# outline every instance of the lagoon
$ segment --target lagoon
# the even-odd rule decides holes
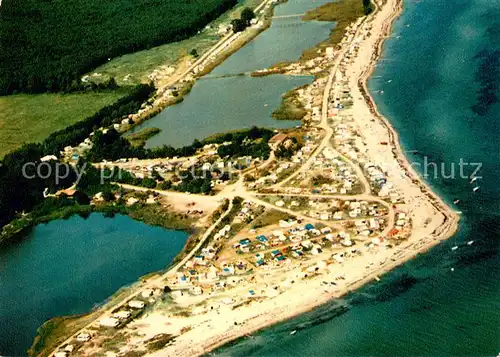
[[[117,215],[113,218],[105,218],[101,213],[94,213],[85,219],[76,215],[66,220],[58,220],[36,226],[24,239],[4,247],[0,251],[0,355],[23,356],[31,345],[37,329],[48,319],[58,316],[84,313],[101,304],[123,286],[133,283],[140,277],[148,273],[164,269],[182,249],[188,237],[186,232],[150,226],[122,215]]]
[[[277,75],[255,78],[250,76],[248,72],[266,68],[280,61],[293,61],[298,59],[303,51],[328,38],[330,31],[334,26],[332,22],[303,21],[298,17],[273,20],[271,27],[263,32],[217,67],[208,75],[197,81],[189,94],[185,96],[184,101],[176,105],[168,107],[155,117],[148,120],[135,128],[134,133],[146,127],[156,127],[162,129],[161,133],[149,139],[146,143],[147,148],[169,145],[176,147],[190,144],[194,139],[201,139],[217,133],[256,126],[278,128],[289,128],[300,125],[300,121],[279,121],[271,118],[271,114],[279,105],[283,94],[299,86],[310,83],[313,78],[309,76],[289,76]],[[327,0],[316,1],[304,0],[290,0],[275,7],[275,16],[299,14],[328,2]]]

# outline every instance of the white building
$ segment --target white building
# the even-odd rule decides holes
[[[117,318],[109,317],[102,319],[99,322],[100,326],[107,327],[114,327],[118,326],[120,322],[119,321]]]

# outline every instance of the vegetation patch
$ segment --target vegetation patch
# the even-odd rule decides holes
[[[69,94],[52,94],[28,95],[23,94],[0,97],[0,157],[20,147],[25,143],[41,142],[49,136],[52,132],[63,129],[80,121],[92,115],[102,108],[111,104],[130,93],[130,87],[113,91],[109,90],[92,92]]]
[[[90,314],[71,316],[59,317],[53,318],[44,323],[37,331],[37,334],[30,349],[27,351],[29,356],[37,356],[44,357],[50,355],[50,350],[65,340],[67,336],[77,331],[82,328],[96,317],[96,313],[88,313]]]
[[[304,107],[299,97],[296,89],[295,89],[288,92],[282,96],[282,100],[280,106],[272,112],[272,117],[278,120],[302,120],[307,113],[307,111]]]
[[[297,151],[301,149],[303,145],[302,144],[296,137],[292,136],[284,142],[279,145],[276,150],[276,157],[281,158],[291,159],[291,158]]]
[[[256,218],[251,224],[254,229],[263,227],[279,223],[280,220],[287,220],[293,217],[288,214],[274,209],[268,209]]]
[[[305,20],[312,20],[336,22],[336,26],[332,30],[328,39],[314,47],[303,52],[301,59],[305,61],[318,56],[318,49],[324,54],[324,48],[338,45],[341,41],[346,29],[350,24],[371,11],[371,4],[369,0],[340,0],[325,4],[313,10],[307,12],[303,18]]]
[[[126,136],[126,138],[130,143],[132,146],[137,147],[142,147],[148,139],[161,132],[161,129],[153,127],[154,128],[144,128],[138,132]]]
[[[166,228],[180,230],[178,229],[187,230],[191,230],[195,222],[193,218],[189,217],[189,215],[172,212],[162,208],[160,205],[141,205],[134,208],[133,207],[121,208],[121,209],[134,219],[142,221],[147,224],[150,225],[160,226]]]
[[[155,336],[146,342],[146,347],[150,352],[159,350],[163,348],[170,342],[174,339],[174,336],[169,334],[162,333]]]

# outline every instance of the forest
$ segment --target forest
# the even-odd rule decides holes
[[[238,0],[144,0],[140,1],[124,0],[89,0],[85,1],[73,0],[3,0],[0,9],[0,95],[23,92],[34,93],[81,90],[80,76],[106,62],[110,58],[187,38],[195,34],[215,18],[235,5]]]

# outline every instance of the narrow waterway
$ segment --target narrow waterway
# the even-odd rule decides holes
[[[281,61],[293,61],[298,59],[303,51],[326,39],[335,24],[328,22],[302,21],[298,15],[293,17],[274,19],[271,26],[213,70],[209,75],[197,81],[191,91],[181,103],[167,108],[158,115],[135,128],[134,132],[146,127],[157,127],[163,131],[147,141],[146,147],[158,147],[166,144],[178,147],[189,144],[195,139],[200,139],[216,133],[255,126],[281,128],[288,128],[301,124],[297,121],[279,121],[271,118],[271,114],[280,104],[282,94],[294,88],[311,82],[313,78],[309,76],[291,76],[275,75],[266,77],[252,78],[248,73],[255,70],[266,68]],[[327,0],[289,0],[275,8],[275,16],[302,14],[329,1]],[[220,78],[221,75],[235,75],[227,78]]]
[[[118,214],[113,218],[106,218],[101,214],[93,213],[86,219],[77,216],[36,226],[24,240],[0,249],[0,356],[26,356],[26,350],[30,347],[38,327],[50,318],[57,316],[85,313],[104,301],[122,287],[136,281],[139,277],[148,273],[164,269],[182,249],[188,236],[185,232],[153,227]]]
[[[249,356],[496,356],[500,350],[500,310],[499,249],[500,187],[497,180],[500,175],[499,149],[500,145],[499,91],[500,81],[500,7],[498,1],[484,0],[427,0],[415,1],[405,0],[403,15],[396,21],[391,38],[386,41],[383,53],[369,86],[379,108],[401,135],[401,141],[411,160],[437,192],[449,202],[460,199],[456,209],[462,211],[461,227],[458,234],[425,254],[384,276],[380,283],[370,284],[346,297],[332,302],[312,312],[273,327],[217,351],[213,355]],[[479,163],[482,169],[475,174],[481,177],[471,184],[469,177],[461,178],[459,165],[462,158],[465,176],[471,175]],[[288,334],[293,330],[299,330],[294,336]]]

